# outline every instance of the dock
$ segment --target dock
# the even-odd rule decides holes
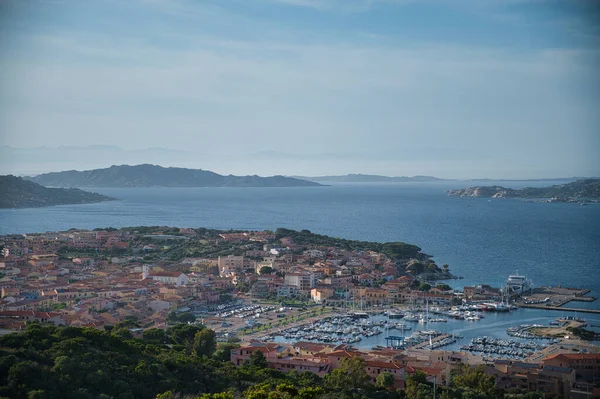
[[[591,309],[575,308],[556,306],[540,304],[519,304],[519,307],[524,308],[531,308],[547,310],[563,311],[570,312],[590,313],[595,314],[600,314],[600,309]]]
[[[594,302],[597,298],[589,296],[585,296],[591,291],[588,289],[562,287],[558,286],[559,287],[539,287],[534,289],[530,292],[523,295],[523,298],[517,301],[518,306],[525,307],[534,307],[547,309],[558,308],[569,311],[567,308],[563,308],[561,307],[572,301],[581,302]],[[572,310],[576,312],[580,310]]]
[[[430,343],[429,339],[425,341],[420,343],[409,348],[408,347],[409,350],[422,349],[426,347],[430,344]],[[434,343],[441,340],[452,337],[452,335],[450,334],[443,334],[436,337],[432,338],[431,342]]]

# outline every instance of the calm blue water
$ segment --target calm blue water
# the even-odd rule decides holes
[[[94,190],[122,200],[108,203],[15,210],[0,210],[0,234],[64,230],[71,228],[119,227],[141,225],[160,225],[230,229],[274,229],[278,227],[301,229],[345,238],[380,241],[404,241],[418,245],[427,253],[434,255],[438,264],[448,263],[452,271],[465,279],[452,282],[454,287],[485,282],[499,287],[509,274],[518,270],[532,279],[536,285],[555,285],[587,287],[600,297],[600,205],[552,204],[524,202],[520,200],[447,197],[445,189],[470,186],[475,183],[438,183],[362,184],[301,188],[156,188],[100,189]],[[499,183],[511,187],[550,185],[546,182],[510,183]],[[586,306],[600,308],[597,301]]]

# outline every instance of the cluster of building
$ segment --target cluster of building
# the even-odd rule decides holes
[[[196,233],[192,230],[181,229],[181,234],[176,236],[161,234],[143,235],[123,230],[109,231],[74,231],[28,235],[13,235],[0,237],[0,244],[3,248],[3,256],[0,260],[0,329],[11,330],[20,330],[25,322],[35,320],[61,325],[103,327],[107,325],[114,325],[123,320],[135,320],[142,326],[161,327],[166,325],[168,313],[172,310],[219,303],[223,295],[235,289],[230,278],[223,278],[208,272],[202,272],[202,265],[196,265],[192,262],[173,262],[160,258],[155,264],[144,263],[144,255],[161,251],[161,241],[185,241],[193,239]],[[69,257],[64,253],[83,253],[87,256]],[[216,267],[218,258],[208,262]]]
[[[386,372],[393,376],[395,388],[404,389],[406,378],[420,370],[426,375],[428,380],[442,386],[446,386],[450,383],[452,370],[463,364],[473,365],[482,361],[463,352],[420,350],[399,350],[384,348],[378,350],[360,351],[347,345],[332,345],[308,342],[299,342],[292,344],[251,342],[231,351],[231,361],[236,365],[241,365],[248,361],[253,352],[258,351],[263,353],[269,367],[286,372],[294,370],[300,372],[309,371],[322,376],[339,366],[344,358],[361,357],[364,361],[365,370],[374,384],[379,374]],[[600,393],[600,389],[595,386],[600,375],[600,354],[580,353],[560,353],[547,356],[537,363],[498,359],[491,363],[485,363],[485,373],[494,376],[498,389],[519,389],[542,392],[546,394],[575,399],[597,397]]]
[[[449,305],[460,294],[435,288],[425,292],[416,289],[416,279],[383,254],[373,251],[351,251],[329,246],[296,244],[291,237],[277,238],[272,232],[215,232],[208,234],[191,229],[166,228],[138,231],[132,229],[88,231],[75,230],[27,235],[12,235],[0,237],[3,255],[0,259],[0,327],[13,328],[28,317],[68,325],[112,325],[126,318],[138,320],[142,325],[163,326],[169,310],[218,304],[235,296],[244,299],[301,299],[329,305],[359,304],[366,307],[385,304],[427,302],[431,304]],[[173,261],[169,255],[174,248],[195,246],[215,246],[221,256],[184,258]],[[481,298],[481,292],[468,292]],[[494,295],[489,289],[484,293]]]
[[[419,282],[384,254],[372,251],[350,251],[331,246],[298,244],[290,237],[277,238],[272,232],[211,232],[166,228],[138,231],[133,229],[88,231],[75,230],[28,235],[0,236],[0,330],[20,330],[26,322],[35,320],[60,325],[102,328],[133,319],[143,328],[166,328],[170,312],[215,307],[234,298],[242,301],[269,298],[310,300],[316,303],[341,306],[350,302],[367,306],[401,303],[424,303],[447,305],[461,299],[494,299],[502,294],[489,286],[465,287],[464,295],[434,287],[425,292],[417,288]],[[291,344],[249,342],[232,351],[231,361],[239,365],[246,361],[254,350],[263,352],[270,367],[285,371],[310,371],[322,376],[337,367],[343,358],[358,356],[364,358],[367,373],[374,379],[382,372],[393,374],[396,387],[402,388],[407,376],[420,370],[441,385],[449,383],[451,370],[459,364],[478,362],[471,355],[461,352],[387,349],[360,351],[349,346],[302,342]],[[487,372],[495,376],[499,387],[536,390],[572,398],[587,397],[597,390],[591,382],[600,375],[600,354],[554,354],[537,363],[498,360],[486,366]],[[175,249],[214,248],[212,257],[172,257]]]

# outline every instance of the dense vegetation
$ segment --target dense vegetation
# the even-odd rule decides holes
[[[136,227],[125,227],[119,230],[130,232],[138,236],[131,247],[141,244],[156,244],[160,247],[155,251],[142,254],[147,261],[163,258],[172,261],[178,261],[187,257],[213,258],[230,255],[243,255],[250,250],[263,250],[263,242],[250,242],[234,243],[221,240],[214,241],[222,233],[240,233],[246,231],[240,230],[219,230],[202,228],[192,229],[198,234],[200,239],[181,240],[169,239],[156,240],[143,235],[158,234],[176,236],[183,236],[179,228],[160,226],[138,226]],[[429,260],[430,256],[422,253],[418,246],[401,242],[393,242],[383,243],[343,239],[313,233],[307,230],[298,231],[282,228],[278,228],[275,232],[277,240],[288,236],[297,244],[301,246],[295,253],[314,246],[330,247],[334,246],[344,250],[351,250],[364,251],[371,250],[385,254],[392,260],[406,260],[414,258],[427,262],[427,266],[418,262],[415,264],[423,266],[421,271],[409,270],[415,274],[442,270]],[[60,251],[62,257],[90,256],[96,258],[103,258],[108,256],[131,255],[131,249],[123,250],[101,250],[63,247]],[[109,227],[94,230],[114,231],[118,229]],[[429,270],[433,264],[435,270]],[[447,265],[444,265],[444,271],[447,271]]]
[[[576,337],[585,340],[594,340],[600,338],[600,334],[597,333],[591,330],[579,327],[567,327],[566,330],[571,333]]]
[[[77,189],[48,188],[12,175],[0,176],[0,208],[24,208],[39,207],[70,204],[82,204],[100,202],[113,200],[113,198]]]
[[[68,171],[48,173],[30,178],[34,182],[41,184],[62,187],[285,187],[308,186],[319,186],[318,183],[281,176],[264,177],[256,176],[235,176],[231,175],[225,176],[206,170],[170,167],[166,168],[156,165],[143,164],[131,166],[127,165],[113,166],[108,168],[83,171]]]
[[[338,238],[313,233],[308,230],[297,231],[283,228],[276,229],[276,235],[278,239],[286,237],[290,237],[297,244],[301,245],[334,246],[346,250],[360,250],[365,251],[370,250],[383,253],[392,259],[403,259],[416,258],[424,255],[420,253],[421,249],[417,246],[400,242],[389,242],[385,243],[371,242]]]
[[[196,325],[178,324],[166,330],[152,329],[145,332],[143,338],[133,338],[126,322],[106,331],[87,328],[57,327],[36,323],[28,324],[24,332],[10,334],[0,337],[0,396],[13,399],[70,398],[110,399],[149,398],[173,399],[184,395],[190,398],[215,399],[270,399],[401,398],[405,397],[426,399],[433,398],[433,384],[421,372],[406,379],[406,392],[394,390],[392,377],[383,372],[372,385],[364,370],[364,360],[358,358],[346,359],[339,367],[322,379],[312,373],[282,373],[266,367],[266,361],[260,352],[255,352],[245,366],[237,367],[229,362],[230,351],[234,344],[222,344],[217,350],[214,332]],[[506,395],[495,388],[493,377],[485,375],[482,368],[465,367],[454,372],[451,389],[437,387],[437,396],[445,398],[541,398],[536,393]]]

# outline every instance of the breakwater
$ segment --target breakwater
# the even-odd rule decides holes
[[[600,310],[598,309],[571,308],[567,307],[553,306],[548,306],[541,304],[520,304],[519,307],[526,308],[530,308],[548,310],[564,311],[569,312],[589,313],[596,314],[600,314]]]

